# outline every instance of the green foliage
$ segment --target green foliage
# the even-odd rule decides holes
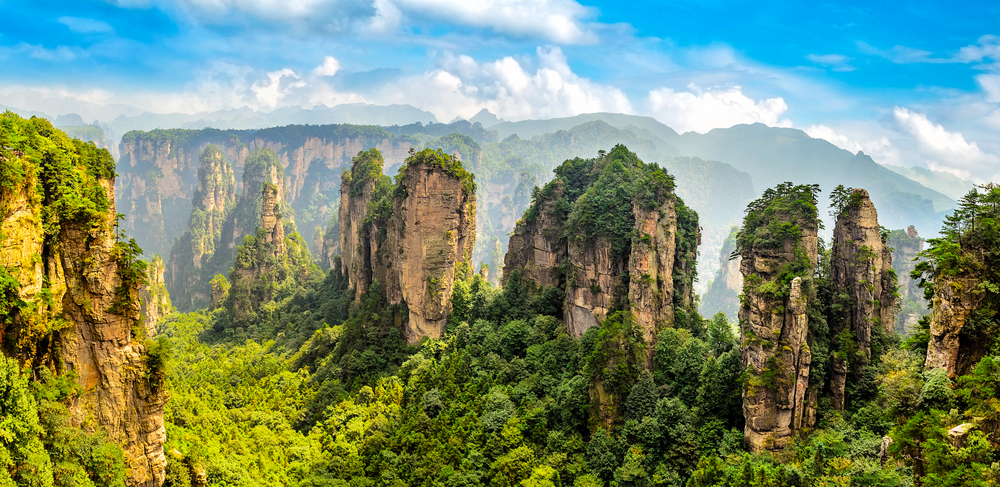
[[[790,181],[765,190],[762,196],[747,206],[742,228],[737,236],[737,254],[756,248],[770,249],[780,247],[786,239],[796,242],[801,238],[803,228],[814,230],[819,227],[816,204],[818,200],[819,185],[793,185]]]
[[[460,160],[452,155],[446,153],[440,149],[437,150],[425,149],[418,152],[412,152],[405,162],[404,167],[400,169],[400,175],[408,167],[418,167],[422,166],[433,167],[437,167],[443,169],[445,173],[458,179],[462,182],[463,191],[468,195],[476,192],[475,174],[467,171]],[[405,192],[405,188],[400,188],[396,191],[404,190]]]
[[[854,188],[850,187],[846,187],[839,185],[830,193],[830,198],[831,202],[830,207],[830,215],[836,218],[850,209],[859,207],[861,199],[860,194],[855,192]]]

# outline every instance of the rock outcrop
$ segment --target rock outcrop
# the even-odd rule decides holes
[[[818,222],[815,206],[815,190],[808,186],[793,187],[789,184],[765,192],[762,198],[752,203],[738,238],[744,284],[744,300],[739,312],[741,332],[741,357],[748,379],[743,388],[743,409],[746,422],[744,435],[751,450],[780,449],[790,442],[795,432],[813,425],[815,420],[818,386],[808,381],[812,359],[807,311],[811,294],[812,276],[818,257]],[[784,223],[796,225],[798,231],[774,235],[774,228],[783,228]]]
[[[147,283],[138,291],[141,304],[140,309],[147,335],[152,337],[156,332],[156,327],[160,320],[172,311],[172,304],[164,280],[165,265],[161,257],[157,255],[149,262],[147,269]]]
[[[148,380],[148,347],[141,337],[139,286],[143,269],[137,245],[117,240],[113,160],[107,151],[79,141],[72,141],[41,119],[24,120],[8,112],[9,122],[29,137],[11,147],[0,147],[0,164],[24,171],[4,172],[0,195],[0,273],[6,279],[0,292],[16,294],[17,301],[6,299],[0,315],[0,342],[5,353],[19,359],[26,366],[45,367],[59,374],[74,373],[82,392],[68,403],[73,425],[89,430],[104,429],[108,439],[122,447],[129,470],[127,484],[134,486],[160,486],[165,477],[163,408],[167,397],[160,384]]]
[[[189,229],[175,243],[168,269],[167,284],[176,305],[180,311],[189,311],[209,306],[211,292],[208,282],[217,274],[227,274],[234,261],[237,248],[247,236],[253,236],[260,223],[263,192],[266,185],[273,185],[280,214],[290,214],[284,196],[282,168],[274,153],[266,149],[253,152],[246,159],[242,176],[243,194],[235,201],[222,209],[212,205],[213,213],[207,212],[197,205],[192,211]],[[213,174],[218,175],[219,171],[205,171],[206,188],[218,188],[212,183]],[[201,245],[197,243],[206,240],[210,229],[214,243]],[[197,267],[193,262],[196,251],[202,252]],[[223,160],[221,166],[223,175],[228,164]],[[221,199],[228,202],[228,192]]]
[[[831,324],[831,335],[838,338],[845,330],[853,340],[851,344],[835,342],[832,360],[831,388],[833,404],[836,409],[843,410],[845,405],[845,383],[850,373],[857,377],[862,367],[871,361],[871,345],[873,328],[881,328],[886,335],[894,332],[894,316],[897,304],[896,289],[896,274],[892,267],[892,254],[885,238],[882,234],[875,207],[865,189],[854,189],[846,205],[837,217],[830,259],[831,277],[835,292],[846,299],[841,305],[845,315]]]
[[[126,216],[126,231],[139,237],[139,244],[148,252],[166,255],[174,238],[182,234],[187,222],[183,217],[191,212],[195,188],[198,184],[199,154],[208,145],[215,145],[233,166],[238,181],[246,160],[255,150],[268,149],[274,152],[284,171],[287,203],[297,212],[299,226],[311,237],[317,228],[325,227],[333,212],[339,195],[337,186],[340,169],[348,165],[358,151],[376,147],[391,165],[400,164],[417,141],[406,136],[393,134],[374,127],[348,125],[319,125],[315,126],[292,126],[255,130],[155,130],[148,132],[129,131],[122,138],[120,149],[118,191],[129,204],[121,209]]]
[[[979,276],[960,276],[950,277],[940,276],[932,283],[934,292],[930,324],[930,336],[925,365],[926,369],[943,368],[952,379],[970,370],[988,351],[983,349],[983,345],[988,342],[973,334],[969,335],[963,332],[970,314],[981,306],[986,295],[980,285]]]
[[[198,185],[193,197],[193,204],[187,230],[172,244],[167,282],[180,309],[187,310],[203,307],[208,300],[208,290],[204,287],[203,262],[209,261],[215,252],[217,244],[225,244],[220,238],[226,217],[233,209],[236,199],[236,186],[233,168],[222,152],[216,146],[209,144],[199,155],[200,164],[198,171]]]
[[[614,310],[631,310],[647,343],[652,343],[656,332],[664,327],[674,325],[676,316],[690,311],[692,282],[699,235],[697,215],[686,207],[673,191],[673,179],[655,165],[646,165],[623,146],[616,146],[612,151],[595,159],[568,161],[555,170],[558,176],[535,196],[535,201],[518,223],[511,236],[502,279],[507,286],[513,278],[536,289],[565,286],[564,319],[571,334],[580,337],[590,328],[597,326]],[[622,181],[635,178],[647,186],[649,193],[635,194]],[[613,198],[604,200],[604,194],[615,194]]]
[[[889,244],[893,254],[893,268],[897,275],[901,306],[897,314],[895,327],[896,331],[907,335],[911,333],[918,320],[929,312],[923,290],[918,287],[918,280],[912,279],[911,274],[915,269],[919,259],[918,254],[924,249],[924,239],[920,237],[915,227],[911,225],[905,230],[892,230],[889,235]]]
[[[476,216],[475,184],[472,177],[454,157],[439,151],[426,150],[410,155],[395,187],[390,186],[388,178],[381,173],[382,158],[377,150],[359,152],[349,173],[345,171],[341,188],[340,231],[341,265],[359,299],[377,279],[381,284],[390,305],[405,304],[408,311],[404,332],[407,342],[414,343],[425,337],[439,338],[443,332],[451,306],[450,301],[455,279],[470,277],[473,269],[470,261],[475,242]]]

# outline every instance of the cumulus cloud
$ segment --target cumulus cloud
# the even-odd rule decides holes
[[[632,113],[633,109],[627,96],[618,88],[600,84],[579,76],[571,70],[561,49],[557,47],[544,47],[536,49],[536,59],[516,59],[512,57],[481,63],[468,56],[444,55],[439,62],[439,67],[420,76],[407,77],[385,87],[378,96],[383,102],[407,103],[432,112],[441,119],[450,120],[456,116],[470,117],[483,108],[507,120],[521,120],[529,118],[554,118],[601,111]],[[528,66],[537,61],[537,67],[533,70]]]
[[[691,83],[686,91],[676,91],[670,88],[661,88],[650,91],[646,102],[652,115],[660,121],[680,132],[693,131],[703,133],[715,128],[724,128],[739,124],[762,123],[772,126],[791,126],[791,122],[780,117],[789,109],[782,97],[754,100],[744,94],[739,86],[704,89]]]
[[[966,178],[973,174],[992,176],[1000,167],[1000,159],[996,155],[984,152],[975,141],[968,141],[961,133],[948,131],[941,125],[931,122],[926,115],[896,106],[893,111],[894,120],[902,132],[912,137],[921,153],[930,160],[928,165],[933,169],[947,171]]]
[[[856,69],[852,66],[849,63],[850,58],[844,55],[838,54],[828,54],[824,55],[812,54],[808,54],[806,59],[816,64],[832,68],[835,71],[842,71],[840,72],[852,71]]]
[[[331,56],[326,56],[322,64],[313,70],[313,74],[319,76],[334,76],[340,69],[340,64],[338,60]]]
[[[91,19],[64,16],[57,19],[59,23],[64,25],[73,32],[82,34],[101,33],[113,33],[114,29],[110,25],[105,22]]]

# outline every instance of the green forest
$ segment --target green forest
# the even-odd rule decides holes
[[[695,305],[656,328],[649,343],[629,306],[612,309],[600,324],[575,337],[564,322],[566,283],[541,291],[515,271],[500,286],[472,272],[457,274],[442,337],[407,344],[400,321],[408,315],[377,279],[358,297],[341,270],[340,260],[323,273],[314,265],[308,247],[291,222],[282,223],[283,205],[260,209],[261,199],[279,193],[273,183],[252,188],[253,211],[271,212],[286,233],[279,243],[260,227],[234,249],[231,269],[213,275],[211,286],[226,294],[216,304],[188,313],[171,313],[159,320],[154,339],[137,329],[130,340],[144,341],[144,382],[168,395],[163,417],[166,430],[166,486],[967,486],[1000,484],[1000,186],[977,186],[962,199],[938,236],[927,240],[911,277],[926,301],[904,300],[902,306],[947,303],[963,321],[946,334],[939,328],[958,321],[926,308],[909,336],[872,325],[869,350],[845,324],[853,308],[836,279],[833,244],[817,239],[814,262],[806,246],[821,224],[818,185],[783,183],[763,192],[746,207],[741,228],[733,232],[724,248],[773,258],[772,279],[750,274],[745,281],[736,316],[698,316]],[[73,372],[33,360],[6,337],[19,316],[36,306],[21,299],[16,265],[0,264],[0,313],[5,355],[0,359],[0,485],[125,485],[127,465],[120,447],[106,439],[99,427],[70,419],[67,407],[82,393]],[[46,236],[60,233],[60,223],[108,219],[109,203],[94,184],[114,173],[109,153],[84,142],[72,141],[41,119],[0,118],[0,209],[26,186],[48,202],[43,214]],[[565,234],[585,246],[602,237],[612,245],[615,264],[629,265],[624,251],[650,237],[637,233],[628,202],[649,211],[679,182],[620,145],[594,159],[568,159],[555,169],[566,199],[554,202],[568,222]],[[750,449],[745,397],[787,389],[774,356],[759,375],[746,364],[745,349],[785,343],[754,335],[746,321],[761,299],[787,303],[773,308],[774,318],[792,314],[790,301],[802,287],[811,367],[808,389],[816,395],[814,424],[797,429],[785,446],[775,449]],[[382,156],[375,149],[359,153],[355,162],[379,180],[379,194],[406,195],[403,173],[407,166],[442,172],[458,180],[462,191],[477,192],[475,168],[439,151],[412,151],[395,179],[381,176]],[[122,306],[132,306],[132,292],[147,283],[138,247],[121,232],[116,235]],[[537,219],[554,185],[538,188],[528,170],[528,222]],[[850,187],[834,190],[832,214],[846,220],[859,205]],[[487,173],[508,174],[529,167],[515,150]],[[695,234],[699,215],[679,202],[679,231]],[[366,225],[379,225],[392,210],[382,199],[369,204]],[[246,167],[264,170],[277,163],[271,151],[254,152]],[[849,377],[841,408],[832,401],[837,370]],[[513,138],[489,148],[496,151],[524,144]],[[889,231],[879,233],[883,245],[902,237]]]

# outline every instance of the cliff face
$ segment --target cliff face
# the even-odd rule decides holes
[[[232,210],[235,203],[235,179],[232,167],[221,151],[215,145],[208,145],[200,155],[200,166],[198,170],[198,186],[194,194],[192,210],[187,229],[171,246],[170,263],[167,280],[175,298],[182,309],[193,309],[204,305],[208,299],[201,270],[203,262],[212,256],[215,252],[227,214]]]
[[[945,369],[949,377],[954,378],[969,371],[988,351],[983,349],[983,345],[990,342],[974,334],[967,334],[963,332],[970,314],[981,306],[987,296],[980,286],[981,279],[977,276],[945,277],[940,275],[933,284],[934,295],[932,301],[933,308],[931,313],[930,334],[925,365],[927,369],[941,368]]]
[[[382,266],[388,260],[388,268],[376,270],[376,275],[385,275],[386,295],[390,304],[405,303],[410,313],[405,335],[408,342],[414,343],[425,337],[440,338],[452,307],[450,302],[455,279],[471,277],[472,268],[471,261],[476,235],[476,199],[474,188],[463,187],[463,180],[429,160],[411,159],[403,171],[403,176],[393,202],[393,214],[383,252]]]
[[[284,197],[282,169],[274,153],[266,150],[251,153],[246,159],[242,176],[243,194],[236,200],[233,195],[232,169],[222,153],[209,145],[204,152],[205,165],[200,173],[201,183],[189,223],[189,229],[176,240],[172,250],[167,275],[168,288],[179,310],[188,311],[208,306],[211,298],[209,282],[216,274],[227,274],[233,262],[237,247],[245,237],[253,235],[260,222],[263,189],[268,185],[274,186],[276,199],[283,208],[287,206]]]
[[[810,366],[812,361],[807,310],[809,303],[812,271],[816,265],[818,257],[817,219],[815,205],[815,192],[806,187],[789,186],[769,191],[751,205],[738,239],[741,258],[741,271],[744,277],[744,300],[739,312],[742,363],[749,376],[743,391],[743,409],[746,422],[744,435],[751,450],[781,449],[789,442],[796,431],[812,426],[815,421],[818,386],[809,383]],[[798,226],[799,231],[788,234],[774,234],[773,228],[781,228],[782,223],[791,223]]]
[[[372,228],[374,222],[366,220],[369,209],[369,204],[386,196],[391,186],[390,178],[382,174],[384,163],[381,153],[377,150],[361,151],[354,160],[350,171],[344,171],[340,188],[341,200],[338,219],[339,241],[338,245],[341,252],[341,269],[348,280],[349,286],[355,289],[357,300],[367,291],[372,279],[373,268],[371,258],[374,253],[372,235],[377,235],[379,228]]]
[[[872,333],[873,327],[880,327],[887,335],[894,332],[896,302],[896,276],[892,266],[892,255],[886,241],[881,234],[876,210],[865,189],[855,189],[843,211],[837,217],[830,260],[833,285],[838,295],[846,296],[846,301],[842,304],[846,312],[845,319],[831,323],[831,336],[837,336],[846,331],[853,337],[856,347],[841,343],[833,355],[831,382],[833,406],[842,411],[845,405],[845,384],[849,373],[859,374],[861,367],[870,362]]]
[[[413,154],[407,160],[396,186],[392,187],[389,179],[381,173],[383,161],[377,150],[358,153],[350,172],[345,172],[341,186],[340,231],[341,265],[359,299],[377,278],[390,305],[405,304],[409,312],[403,333],[411,344],[425,337],[440,338],[451,309],[451,297],[455,279],[471,277],[472,267],[470,262],[475,242],[476,216],[475,184],[472,177],[453,156],[429,150]]]
[[[139,289],[145,269],[137,259],[138,248],[116,239],[115,216],[114,163],[107,151],[69,139],[42,119],[25,120],[8,113],[9,121],[21,131],[35,134],[33,139],[4,148],[0,156],[5,169],[0,187],[0,275],[16,277],[4,282],[3,293],[15,293],[20,302],[0,310],[0,338],[4,352],[17,358],[26,366],[49,368],[59,374],[75,373],[82,392],[69,403],[73,424],[88,430],[105,429],[108,439],[122,446],[129,469],[129,485],[157,486],[163,483],[165,469],[163,411],[166,395],[158,383],[148,380],[147,347],[141,338]],[[40,139],[47,143],[35,146]]]
[[[140,309],[147,335],[152,337],[156,332],[156,327],[161,318],[171,312],[172,304],[164,280],[165,264],[160,256],[155,256],[149,263],[147,270],[148,277],[147,282],[139,291],[141,305]]]
[[[924,249],[924,239],[920,237],[915,227],[911,225],[905,230],[896,230],[889,232],[889,246],[892,250],[893,256],[893,268],[897,274],[901,305],[897,315],[895,328],[897,332],[909,335],[920,318],[928,313],[928,306],[922,290],[918,286],[917,280],[912,279],[911,274],[916,268],[919,253]]]
[[[571,334],[580,337],[590,328],[597,326],[614,310],[631,310],[647,343],[651,343],[658,329],[674,325],[676,315],[690,311],[692,282],[699,235],[697,216],[674,195],[672,179],[656,166],[646,165],[622,146],[616,146],[611,152],[596,159],[568,161],[556,169],[557,177],[536,195],[535,202],[520,220],[511,236],[503,274],[505,286],[515,274],[523,281],[538,288],[565,285],[564,319]],[[630,194],[630,180],[640,180],[650,194]]]
[[[348,165],[358,151],[376,146],[391,165],[401,163],[417,141],[406,136],[393,135],[379,128],[348,125],[326,125],[322,126],[292,126],[255,130],[156,130],[148,132],[129,132],[121,139],[118,189],[123,198],[133,203],[121,209],[128,219],[126,229],[132,234],[142,236],[139,242],[147,252],[166,254],[174,237],[183,233],[186,222],[183,218],[192,208],[194,190],[198,183],[198,155],[208,145],[215,145],[232,164],[238,180],[246,160],[255,151],[266,149],[273,151],[284,170],[287,203],[296,211],[300,227],[310,236],[319,228],[326,226],[335,208],[334,202],[338,199],[337,176],[341,168]]]

